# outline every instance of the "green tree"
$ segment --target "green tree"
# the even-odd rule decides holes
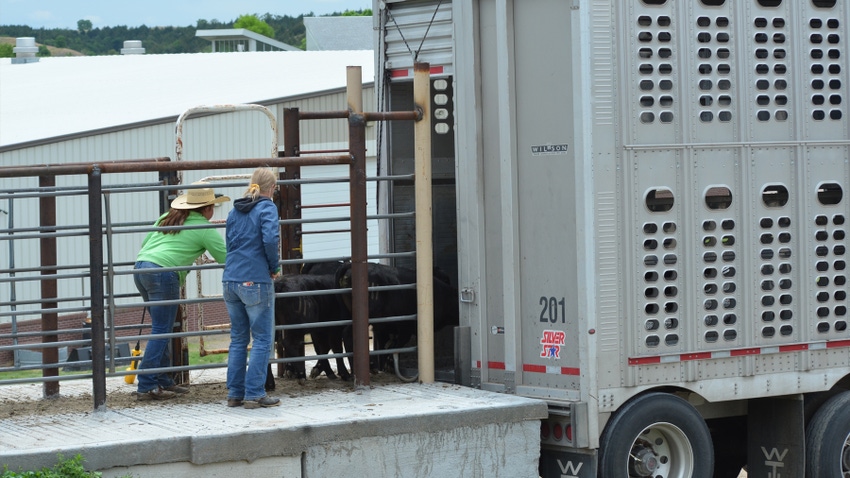
[[[14,57],[13,48],[14,47],[10,44],[6,43],[0,43],[0,58],[10,58]]]
[[[372,16],[372,10],[370,9],[364,9],[362,10],[347,10],[343,12],[340,16]]]
[[[83,34],[84,34],[90,31],[91,31],[93,26],[91,21],[86,19],[82,19],[77,21],[78,31]]]
[[[234,28],[242,28],[270,38],[275,38],[275,31],[269,24],[261,20],[255,15],[241,15],[234,24]]]
[[[48,48],[44,45],[39,45],[38,47],[38,51],[36,55],[36,56],[40,57],[44,57],[51,56],[51,53]]]
[[[65,48],[67,44],[67,40],[65,36],[61,35],[59,35],[55,37],[54,44],[57,48]]]

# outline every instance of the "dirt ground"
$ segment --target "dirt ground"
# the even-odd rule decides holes
[[[60,386],[60,393],[58,397],[52,398],[31,399],[9,398],[7,391],[0,399],[0,419],[37,415],[41,416],[71,413],[87,413],[93,411],[93,397],[90,391],[81,393],[64,393],[61,387],[69,387],[68,382],[63,382]],[[303,381],[285,378],[276,378],[276,389],[267,393],[271,396],[283,398],[304,396],[330,390],[354,391],[353,382],[345,382],[339,379],[331,380],[323,376]],[[199,383],[189,383],[190,391],[166,402],[175,404],[197,404],[222,403],[226,400],[227,392],[223,378],[224,374],[220,372],[221,380]],[[119,409],[158,406],[160,402],[154,401],[138,401],[135,394],[136,386],[123,383],[123,378],[108,378],[106,405],[108,409]],[[396,376],[387,373],[371,374],[370,381],[372,387],[401,382]],[[85,385],[90,389],[91,381],[82,380],[77,389]],[[42,385],[30,385],[41,389]],[[20,387],[11,384],[9,387]],[[122,381],[117,386],[117,380]]]
[[[43,398],[43,385],[39,383],[19,385],[0,385],[0,419],[29,416],[42,416],[58,414],[92,412],[94,407],[91,379],[60,381],[59,397]],[[224,367],[219,369],[192,371],[189,381],[190,392],[171,399],[165,403],[182,404],[194,404],[225,403],[227,395]],[[270,396],[284,398],[315,394],[328,390],[354,391],[353,381],[332,380],[323,375],[313,379],[301,380],[280,377],[275,363],[271,368],[276,375],[275,390],[267,392]],[[158,406],[159,401],[138,401],[136,396],[137,382],[128,385],[122,377],[107,378],[106,408],[115,410],[141,407]],[[403,382],[392,373],[371,373],[369,382],[372,387]],[[207,341],[207,349],[226,348],[227,339]],[[307,365],[308,374],[314,363],[308,360]],[[315,354],[308,345],[307,356]],[[334,360],[331,367],[336,370]]]

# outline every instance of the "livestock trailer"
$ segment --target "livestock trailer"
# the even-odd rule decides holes
[[[750,476],[847,478],[850,474],[850,338],[847,309],[847,220],[850,214],[850,116],[848,112],[850,3],[833,0],[374,0],[378,89],[383,108],[410,109],[412,68],[416,61],[430,64],[434,165],[434,263],[457,273],[461,327],[469,339],[458,344],[471,387],[547,400],[551,412],[541,425],[541,477],[735,477],[745,464]],[[411,126],[391,122],[380,134],[383,174],[411,168]],[[388,188],[383,207],[391,210],[411,200],[408,185]],[[389,229],[383,232],[388,249],[399,246],[406,236]]]

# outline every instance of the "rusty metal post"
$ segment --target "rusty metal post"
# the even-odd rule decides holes
[[[40,197],[39,201],[40,213],[40,225],[46,233],[55,232],[56,220],[56,203],[55,196],[45,196]],[[43,237],[39,239],[41,255],[41,267],[46,268],[57,266],[56,237]],[[43,269],[41,273],[43,277],[40,284],[42,300],[46,301],[57,298],[56,269]],[[47,366],[53,364],[54,368],[44,368],[42,377],[55,377],[59,376],[58,361],[58,349],[54,347],[42,349],[42,365]],[[42,317],[42,332],[54,332],[58,330],[58,314],[54,312],[43,312]],[[49,381],[43,383],[43,394],[45,398],[52,397],[59,394],[59,382]],[[39,184],[41,188],[55,187],[55,176],[39,176]],[[54,343],[58,341],[58,335],[52,334],[42,336],[42,343]],[[56,301],[42,303],[42,309],[57,309],[58,305]]]
[[[101,198],[102,190],[101,169],[95,165],[89,175],[88,189],[90,257],[91,321],[91,328],[92,344],[91,348],[94,409],[97,410],[106,403],[106,383],[104,329],[103,244],[103,214]]]
[[[285,108],[284,113],[284,157],[300,157],[300,133],[299,108]],[[280,231],[282,252],[281,256],[285,259],[299,259],[303,258],[301,226],[297,224],[281,225]],[[301,187],[297,184],[289,184],[282,187],[280,195],[282,202],[280,206],[280,219],[301,219]],[[300,166],[293,165],[285,168],[280,174],[280,180],[292,180],[300,178]],[[283,265],[282,272],[286,274],[299,273],[300,269],[297,264]]]
[[[172,340],[172,366],[184,366],[189,365],[189,354],[188,341],[187,337],[174,337]],[[186,304],[181,304],[178,308],[174,327],[172,332],[179,333],[188,331],[187,317],[185,311]],[[187,369],[179,372],[175,372],[173,378],[176,384],[190,384],[190,373]],[[186,299],[185,287],[181,287],[181,299]]]
[[[300,121],[298,108],[284,108],[283,129],[284,157],[300,157]],[[287,184],[280,188],[278,210],[280,219],[301,219],[301,187],[297,184]],[[303,258],[301,225],[297,224],[280,225],[281,259],[298,259]],[[300,179],[300,166],[292,165],[282,169],[279,174],[279,180]],[[292,274],[300,272],[300,267],[295,264],[287,264],[282,266],[282,274]],[[285,354],[282,341],[276,341],[275,348],[278,357],[283,358]],[[285,364],[277,363],[277,377],[283,377],[285,372]],[[288,332],[282,331],[283,336]]]
[[[353,344],[354,351],[353,364],[355,379],[355,386],[370,386],[369,349],[368,285],[368,255],[366,221],[366,174],[365,121],[362,111],[362,76],[361,67],[349,66],[347,70],[347,94],[349,113],[349,146],[353,161],[350,168],[351,249]]]
[[[432,206],[430,92],[430,64],[417,62],[414,66],[414,103],[416,108],[422,111],[422,118],[414,124],[415,148],[415,230],[417,281],[417,342],[419,378],[422,383],[433,383],[435,379],[434,351],[433,282]]]
[[[171,190],[163,190],[160,194],[160,214],[162,214],[169,210],[171,201],[177,196],[177,189]],[[159,181],[164,185],[177,185],[178,183],[177,171],[159,171]]]

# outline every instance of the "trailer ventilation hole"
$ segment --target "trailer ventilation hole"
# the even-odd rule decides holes
[[[659,326],[659,321],[656,319],[651,319],[646,321],[645,326],[645,327],[647,331],[651,331],[658,330]]]
[[[737,336],[737,331],[733,329],[726,329],[728,330],[724,330],[723,335],[724,340],[728,341],[732,341],[736,340]]]
[[[729,188],[720,186],[722,187],[712,187],[707,190],[705,197],[705,202],[707,207],[712,210],[719,210],[728,209],[732,203],[732,194]]]
[[[717,341],[719,337],[719,335],[717,331],[707,331],[705,334],[705,338],[706,342],[713,343]]]
[[[817,197],[819,202],[824,205],[834,205],[841,202],[843,195],[842,189],[840,185],[833,183],[827,183],[820,186],[817,191]],[[823,215],[824,220],[827,219]]]
[[[783,207],[788,203],[789,195],[787,188],[782,185],[767,185],[762,192],[762,198],[764,205],[770,208]]]
[[[774,312],[770,311],[764,311],[762,314],[762,321],[767,322],[771,322],[775,320],[775,316]]]
[[[775,334],[775,328],[769,326],[767,327],[762,328],[762,336],[766,338],[770,338],[774,336]]]
[[[704,321],[705,325],[710,327],[712,326],[716,326],[718,323],[718,318],[717,316],[712,314],[713,315],[709,315],[705,316]]]
[[[671,210],[674,204],[674,197],[671,190],[664,188],[650,190],[647,194],[645,200],[646,207],[653,212],[666,212]]]
[[[677,344],[679,340],[678,335],[676,334],[669,334],[665,336],[665,344],[669,346],[673,346]]]
[[[847,330],[847,323],[844,321],[836,321],[834,325],[834,329],[839,332],[843,332]]]
[[[653,348],[658,346],[660,342],[660,338],[656,335],[651,335],[646,338],[645,342],[648,347],[653,347]]]

